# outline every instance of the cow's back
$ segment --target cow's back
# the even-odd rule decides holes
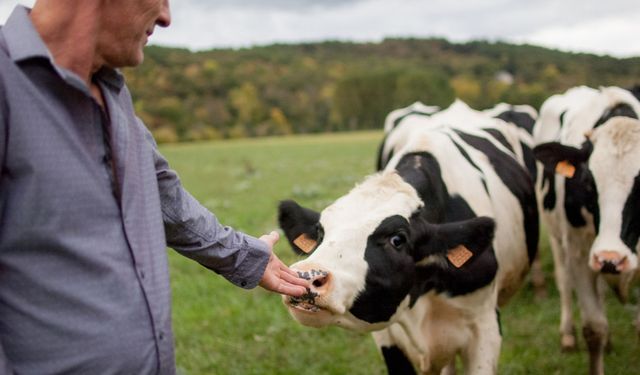
[[[414,126],[405,143],[394,156],[386,168],[394,168],[406,153],[427,152],[435,157],[440,165],[443,180],[450,195],[459,197],[458,201],[468,205],[476,216],[490,216],[497,222],[494,248],[499,266],[496,278],[500,304],[506,302],[520,286],[526,275],[537,250],[538,230],[538,215],[533,181],[526,166],[526,159],[531,157],[531,150],[526,146],[531,144],[531,137],[522,129],[468,108],[462,102],[425,119],[425,126]],[[453,213],[444,221],[457,221],[465,218],[455,216],[456,207],[452,207]]]

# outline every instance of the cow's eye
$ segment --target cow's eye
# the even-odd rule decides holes
[[[397,249],[401,247],[407,242],[407,237],[403,234],[396,234],[392,236],[391,236],[389,240],[389,242],[393,247]]]

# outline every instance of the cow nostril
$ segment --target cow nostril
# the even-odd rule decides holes
[[[315,289],[327,288],[330,281],[331,276],[329,272],[324,270],[320,268],[312,268],[308,266],[303,270],[297,270],[299,277],[309,281],[311,287]]]
[[[593,260],[594,270],[606,274],[618,274],[622,272],[625,272],[628,266],[628,258],[625,256],[621,256],[617,253],[612,251],[602,251],[597,254],[593,256]]]
[[[617,265],[612,262],[605,261],[602,266],[601,271],[602,273],[609,274],[616,274],[620,273],[618,269],[617,270]]]
[[[316,288],[320,288],[326,284],[328,278],[326,277],[328,276],[323,276],[316,278],[312,283],[312,285]]]

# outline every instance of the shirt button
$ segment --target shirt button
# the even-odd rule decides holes
[[[243,282],[242,280],[240,284],[243,288],[244,287],[247,285],[247,282],[243,280]]]
[[[159,331],[158,334],[158,339],[160,340],[164,340],[164,333],[163,331]]]

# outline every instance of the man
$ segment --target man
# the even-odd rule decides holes
[[[271,291],[300,297],[308,285],[275,256],[271,250],[278,238],[276,231],[256,239],[220,224],[215,217],[182,188],[178,176],[171,170],[142,123],[135,117],[129,92],[116,68],[141,64],[144,47],[155,26],[168,27],[170,20],[168,0],[37,0],[32,10],[18,5],[0,32],[0,374],[170,374],[175,373],[166,244],[246,289],[259,285]]]

